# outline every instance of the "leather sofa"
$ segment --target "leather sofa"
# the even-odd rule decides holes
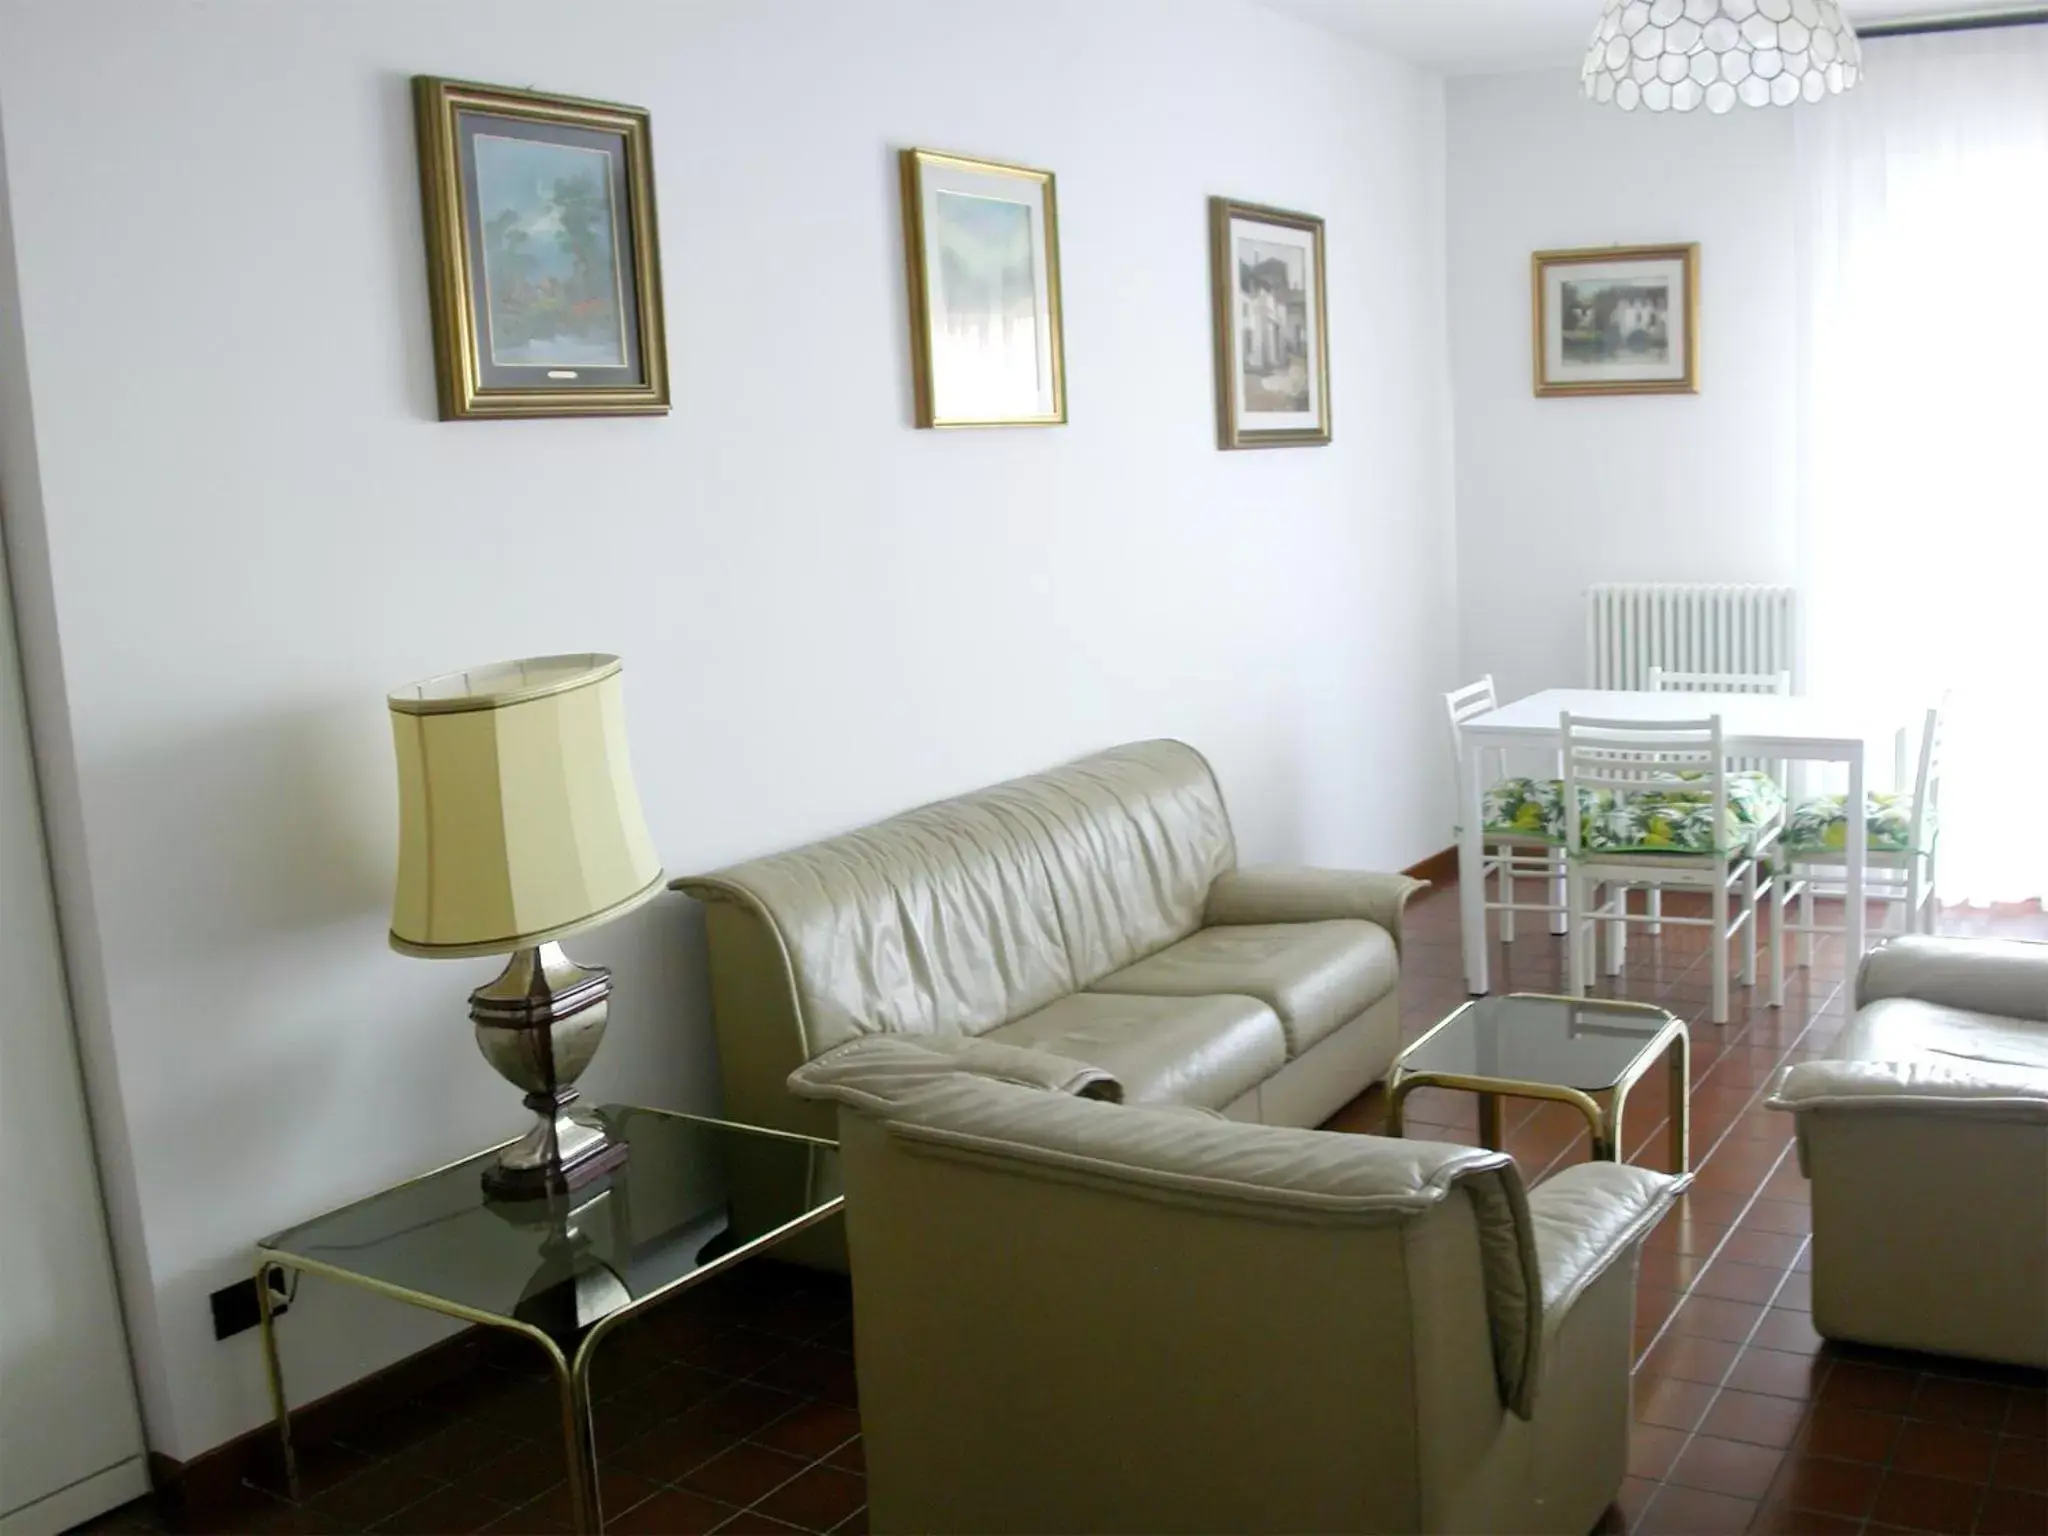
[[[1130,1102],[1195,1104],[1243,1121],[1316,1125],[1386,1072],[1398,1047],[1398,951],[1403,903],[1426,883],[1402,876],[1305,869],[1238,869],[1230,821],[1210,765],[1193,748],[1168,740],[1121,746],[1064,766],[925,807],[826,841],[672,884],[703,902],[726,1114],[746,1123],[832,1137],[832,1110],[791,1096],[785,1081],[796,1067],[863,1035],[975,1036],[1092,1065],[1116,1076]]]
[[[1116,1105],[1113,1075],[985,1038],[873,1035],[842,1046],[797,1071],[791,1087],[840,1119],[870,1513],[875,1531],[1587,1532],[1600,1520],[1626,1472],[1635,1283],[1641,1242],[1687,1179],[1607,1162],[1574,1166],[1527,1192],[1510,1157],[1474,1148],[1239,1123],[1187,1106]]]
[[[1855,1012],[1828,1060],[1794,1064],[1775,1082],[1769,1103],[1797,1115],[1799,1159],[1813,1189],[1813,1321],[1828,1338],[2048,1368],[2048,944],[1909,935],[1867,953],[1855,977]]]

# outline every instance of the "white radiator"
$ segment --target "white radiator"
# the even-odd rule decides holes
[[[1797,588],[1786,586],[1718,584],[1603,583],[1587,589],[1587,651],[1588,687],[1645,690],[1651,665],[1684,672],[1763,673],[1790,670],[1795,693],[1805,689]]]

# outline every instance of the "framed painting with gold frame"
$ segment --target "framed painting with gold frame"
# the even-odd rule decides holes
[[[1219,448],[1230,449],[1329,444],[1331,431],[1323,219],[1311,215],[1217,197],[1210,198],[1211,266]]]
[[[1535,393],[1539,396],[1698,392],[1698,244],[1613,247],[1535,252],[1532,257],[1532,343]]]
[[[501,417],[665,413],[669,408],[648,113],[639,108],[423,76],[413,80],[440,413],[443,420]]]
[[[900,154],[916,426],[923,428],[1064,424],[1066,420],[1056,196],[1052,172],[911,147]]]

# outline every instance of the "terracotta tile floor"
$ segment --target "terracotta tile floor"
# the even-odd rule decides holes
[[[1645,1533],[1921,1531],[2048,1534],[2048,1375],[1825,1343],[1810,1328],[1807,1190],[1792,1158],[1790,1121],[1757,1103],[1780,1064],[1822,1054],[1845,1020],[1840,947],[1823,940],[1814,969],[1789,971],[1786,1009],[1765,1009],[1738,986],[1731,1023],[1709,1024],[1702,930],[1670,927],[1659,940],[1632,934],[1628,970],[1602,989],[1668,1006],[1692,1024],[1694,1190],[1646,1243],[1636,1327],[1637,1375],[1630,1473],[1602,1529]],[[600,1357],[598,1418],[608,1529],[621,1533],[865,1531],[865,1488],[846,1285],[836,1278],[757,1261],[624,1329]],[[568,1529],[548,1384],[518,1347],[476,1340],[469,1370],[404,1413],[303,1450],[308,1496],[298,1508],[253,1485],[217,1527],[233,1531],[548,1532]],[[1463,1001],[1455,888],[1443,886],[1410,907],[1403,980],[1404,1033],[1411,1038]],[[1566,1107],[1509,1101],[1508,1145],[1532,1180],[1588,1153],[1583,1123]],[[1558,990],[1562,945],[1525,914],[1518,943],[1492,946],[1495,989]],[[1420,1091],[1409,1099],[1410,1135],[1476,1141],[1476,1104],[1468,1094]],[[1653,1073],[1631,1096],[1630,1157],[1662,1166],[1663,1074]],[[2048,917],[2036,908],[1949,912],[1946,930],[2048,938]],[[1370,1133],[1384,1122],[1377,1088],[1333,1116],[1330,1128]],[[89,1529],[135,1533],[160,1529],[145,1502],[107,1516]]]

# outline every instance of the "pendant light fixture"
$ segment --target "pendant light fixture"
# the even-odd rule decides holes
[[[1854,86],[1862,71],[1860,43],[1836,0],[1608,0],[1581,70],[1585,96],[1626,110],[1727,112],[1738,104],[1756,107],[1818,101]]]

